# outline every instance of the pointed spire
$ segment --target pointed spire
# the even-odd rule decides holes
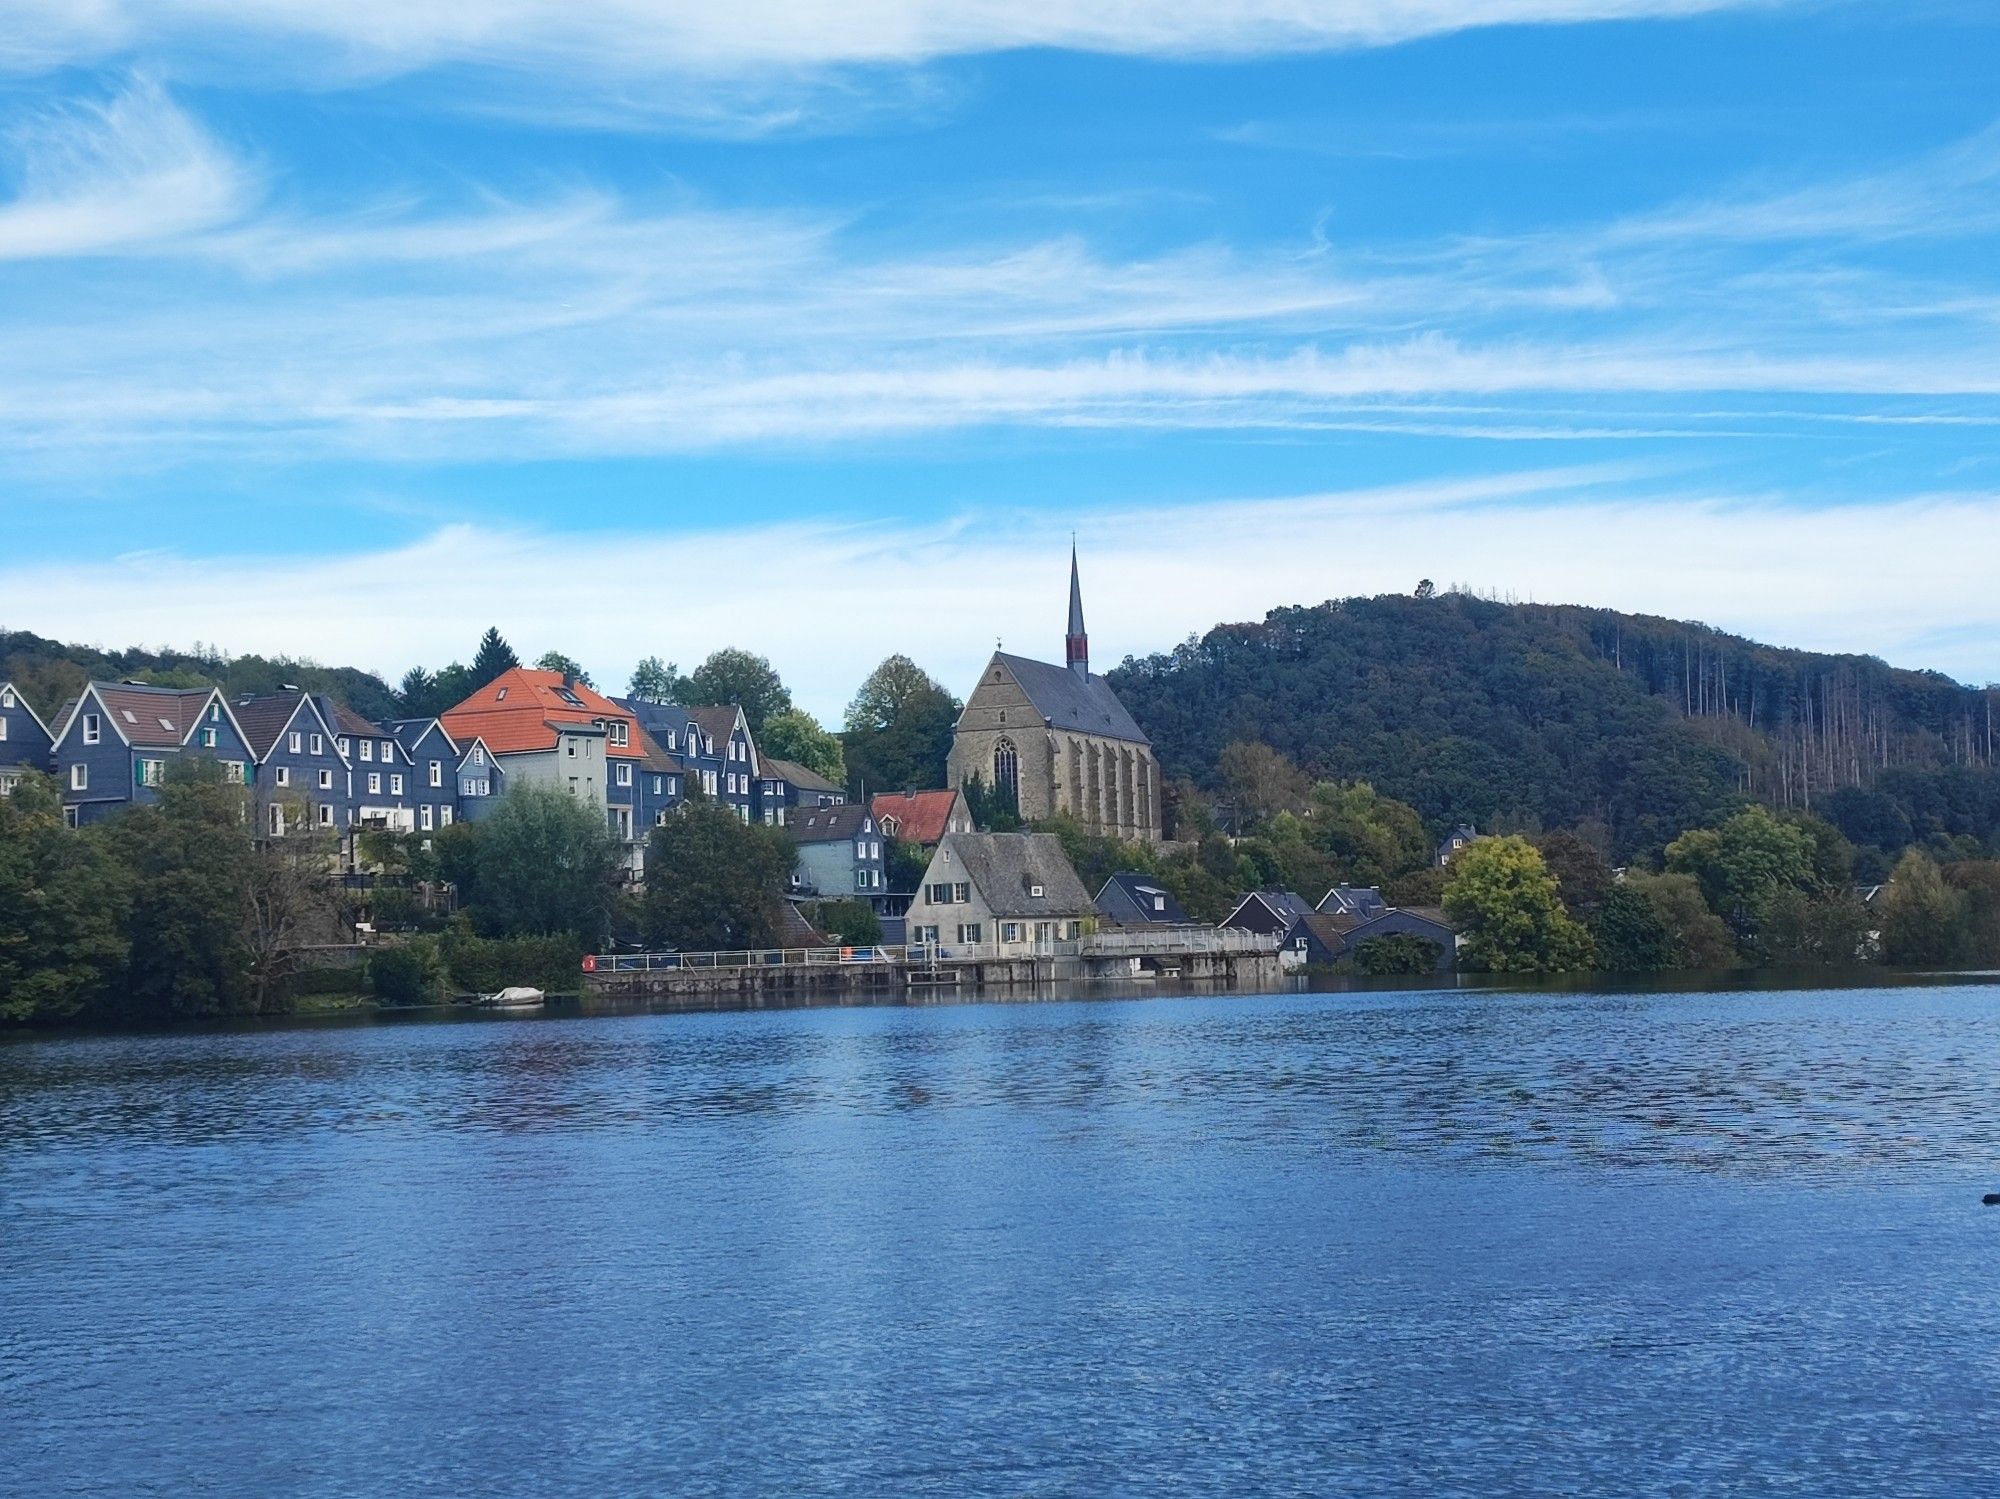
[[[1066,643],[1066,662],[1071,670],[1087,678],[1089,674],[1088,640],[1083,615],[1076,545],[1073,534],[1069,608]]]

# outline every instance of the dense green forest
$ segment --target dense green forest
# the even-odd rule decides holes
[[[1992,851],[2000,820],[2000,776],[1994,772],[1993,692],[1872,659],[1776,649],[1694,624],[1579,607],[1507,604],[1454,593],[1345,600],[1272,611],[1261,623],[1222,625],[1170,652],[1124,662],[1110,679],[1154,741],[1168,776],[1189,778],[1229,813],[1223,751],[1236,742],[1266,743],[1315,779],[1367,782],[1416,808],[1435,830],[1465,820],[1489,831],[1582,828],[1621,859],[1656,856],[1684,829],[1713,824],[1748,802],[1823,814],[1880,866],[1911,842],[1961,857]]]
[[[198,644],[189,650],[136,648],[112,650],[62,643],[23,631],[0,631],[0,681],[13,681],[46,717],[77,695],[89,680],[133,680],[174,687],[220,686],[229,697],[274,692],[286,684],[328,694],[369,719],[380,720],[397,716],[397,696],[378,675],[354,668],[321,666],[313,662],[284,657],[234,656]]]

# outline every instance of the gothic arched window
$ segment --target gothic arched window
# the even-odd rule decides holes
[[[996,745],[994,752],[994,786],[1011,803],[1018,803],[1019,760],[1016,748],[1010,739],[1003,738]]]

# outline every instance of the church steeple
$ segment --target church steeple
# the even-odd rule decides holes
[[[1088,641],[1082,607],[1076,548],[1073,539],[1068,621],[1066,643],[1066,662],[1070,670],[1084,677],[1089,677],[1089,662]]]

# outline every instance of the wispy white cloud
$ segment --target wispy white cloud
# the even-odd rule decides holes
[[[142,79],[105,102],[76,102],[34,114],[9,133],[18,165],[18,190],[0,202],[0,261],[143,250],[229,222],[243,210],[255,189],[252,174],[219,145],[154,82]]]
[[[1964,271],[1926,279],[1860,258],[1770,259],[1727,214],[1684,206],[1594,229],[1363,248],[1314,237],[1245,249],[1216,241],[1113,256],[1079,233],[921,249],[881,238],[859,216],[721,207],[674,189],[645,199],[586,184],[511,193],[462,187],[448,200],[394,187],[343,208],[261,200],[250,173],[155,86],[144,83],[86,115],[61,152],[31,139],[22,194],[0,214],[0,254],[53,260],[60,296],[21,275],[0,294],[0,452],[48,464],[243,454],[483,457],[656,454],[770,443],[819,444],[994,425],[1379,430],[1490,438],[1571,438],[1728,431],[1745,413],[1700,414],[1703,402],[1777,395],[1825,398],[1813,422],[1987,418],[2000,386],[1993,292]],[[1954,195],[1961,227],[2000,200],[1991,131],[1912,168],[1931,187],[1900,203],[1906,233],[1920,233],[1934,197]],[[1910,409],[1887,401],[1945,396],[1973,409]],[[1744,214],[1775,223],[1789,213],[1743,195]],[[1893,217],[1880,203],[1864,217],[1877,234]]]
[[[804,0],[745,0],[729,5],[666,4],[651,0],[351,0],[332,5],[315,0],[16,0],[17,21],[0,47],[0,64],[26,69],[77,60],[186,54],[282,66],[311,77],[372,77],[455,64],[539,72],[579,70],[612,81],[652,75],[695,77],[810,70],[849,65],[910,64],[1025,47],[1156,57],[1256,55],[1391,45],[1422,37],[1490,26],[1568,24],[1671,17],[1778,4],[1784,0],[1232,0],[1016,0],[855,0],[839,6]]]
[[[908,621],[922,620],[922,663],[962,692],[998,636],[1012,649],[1052,656],[1059,641],[1068,537],[1035,514],[982,511],[921,525],[795,525],[686,534],[567,535],[451,526],[390,552],[214,559],[151,553],[97,562],[86,594],[67,566],[0,566],[0,592],[9,616],[61,637],[110,643],[208,641],[372,666],[393,677],[410,664],[465,656],[479,627],[493,621],[526,654],[558,647],[579,656],[602,682],[621,683],[636,656],[655,651],[688,665],[721,644],[741,644],[769,654],[805,704],[833,718],[875,660],[912,645]],[[1999,673],[2000,612],[1986,562],[2000,546],[2000,493],[1899,496],[1816,511],[1808,527],[1790,497],[1704,493],[1628,467],[1519,471],[1370,490],[1205,502],[1079,520],[1092,639],[1104,658],[1165,648],[1219,620],[1254,618],[1276,605],[1411,588],[1419,577],[1503,586],[1519,598],[1606,605],[1692,618],[1797,646],[1871,652],[1980,680]],[[625,593],[602,584],[613,558],[618,576],[728,577],[729,588],[686,590],[655,624],[635,619]],[[1279,531],[1285,546],[1217,552],[1213,536]],[[778,550],[816,558],[815,568],[750,569],[740,560]]]

